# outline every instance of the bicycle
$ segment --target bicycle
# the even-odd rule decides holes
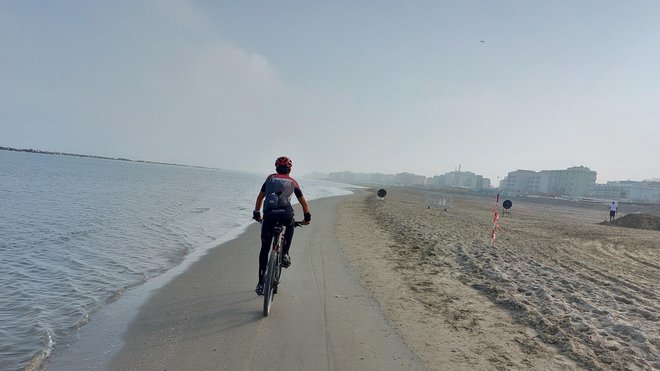
[[[282,268],[282,256],[281,249],[285,243],[284,232],[286,227],[277,222],[273,229],[274,233],[273,238],[272,247],[264,277],[264,289],[263,294],[264,298],[263,311],[264,316],[268,316],[274,296],[277,292],[280,281]],[[294,227],[298,227],[304,225],[301,221],[295,221],[293,225]]]

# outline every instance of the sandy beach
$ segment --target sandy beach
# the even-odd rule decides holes
[[[268,318],[262,315],[263,298],[254,293],[257,277],[259,242],[259,224],[255,223],[236,239],[214,248],[158,290],[146,300],[125,331],[121,331],[121,343],[115,352],[111,346],[90,350],[84,344],[97,342],[93,337],[106,334],[104,330],[80,339],[70,352],[55,360],[47,369],[61,370],[267,370],[420,370],[424,368],[421,361],[402,340],[397,331],[390,326],[370,292],[362,286],[359,276],[347,261],[336,236],[337,206],[344,198],[334,197],[309,202],[314,217],[312,224],[296,230],[291,251],[292,267],[283,271],[283,280]]]
[[[603,207],[574,203],[516,202],[510,213],[500,217],[495,248],[491,243],[495,199],[422,190],[394,189],[381,201],[374,192],[353,197],[340,205],[337,233],[350,261],[361,273],[362,282],[372,291],[385,315],[427,367],[434,370],[551,369],[648,370],[660,368],[658,349],[660,334],[658,293],[660,289],[660,232],[598,225],[604,218]],[[449,200],[449,207],[428,207],[441,197]]]
[[[373,189],[352,195],[312,201],[313,224],[297,230],[291,252],[294,266],[284,272],[284,282],[268,318],[261,314],[262,299],[255,295],[258,244],[258,225],[251,226],[243,235],[210,251],[148,298],[121,337],[118,351],[90,352],[83,345],[93,340],[82,338],[78,351],[51,364],[53,370],[90,369],[127,370],[243,370],[283,369],[294,370],[577,370],[650,370],[660,368],[658,353],[660,303],[658,299],[660,232],[599,225],[605,214],[599,206],[570,203],[515,202],[510,214],[501,215],[495,248],[490,241],[494,203],[490,198],[423,190],[391,189],[384,201],[377,198]],[[443,207],[436,207],[438,198],[448,201]]]

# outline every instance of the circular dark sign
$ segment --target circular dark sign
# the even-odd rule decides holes
[[[377,195],[382,198],[386,196],[387,193],[385,189],[380,189],[379,191],[378,189]]]
[[[511,208],[512,206],[512,202],[509,200],[505,200],[503,203],[503,205],[504,209],[508,209],[507,210]]]

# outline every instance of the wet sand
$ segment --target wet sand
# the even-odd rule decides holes
[[[606,214],[600,207],[567,202],[516,202],[510,213],[500,216],[496,245],[492,247],[491,234],[495,199],[422,190],[392,189],[383,202],[377,198],[374,191],[354,196],[340,205],[337,233],[351,263],[360,273],[363,284],[373,293],[385,315],[429,370],[549,369],[659,369],[660,309],[660,232],[598,225]],[[432,207],[441,196],[449,200],[448,208]]]

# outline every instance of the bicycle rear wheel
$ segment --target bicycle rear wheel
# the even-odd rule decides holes
[[[273,298],[275,285],[278,283],[276,282],[277,276],[277,254],[279,253],[272,249],[269,259],[266,271],[264,278],[264,297],[263,312],[264,316],[268,316]]]

